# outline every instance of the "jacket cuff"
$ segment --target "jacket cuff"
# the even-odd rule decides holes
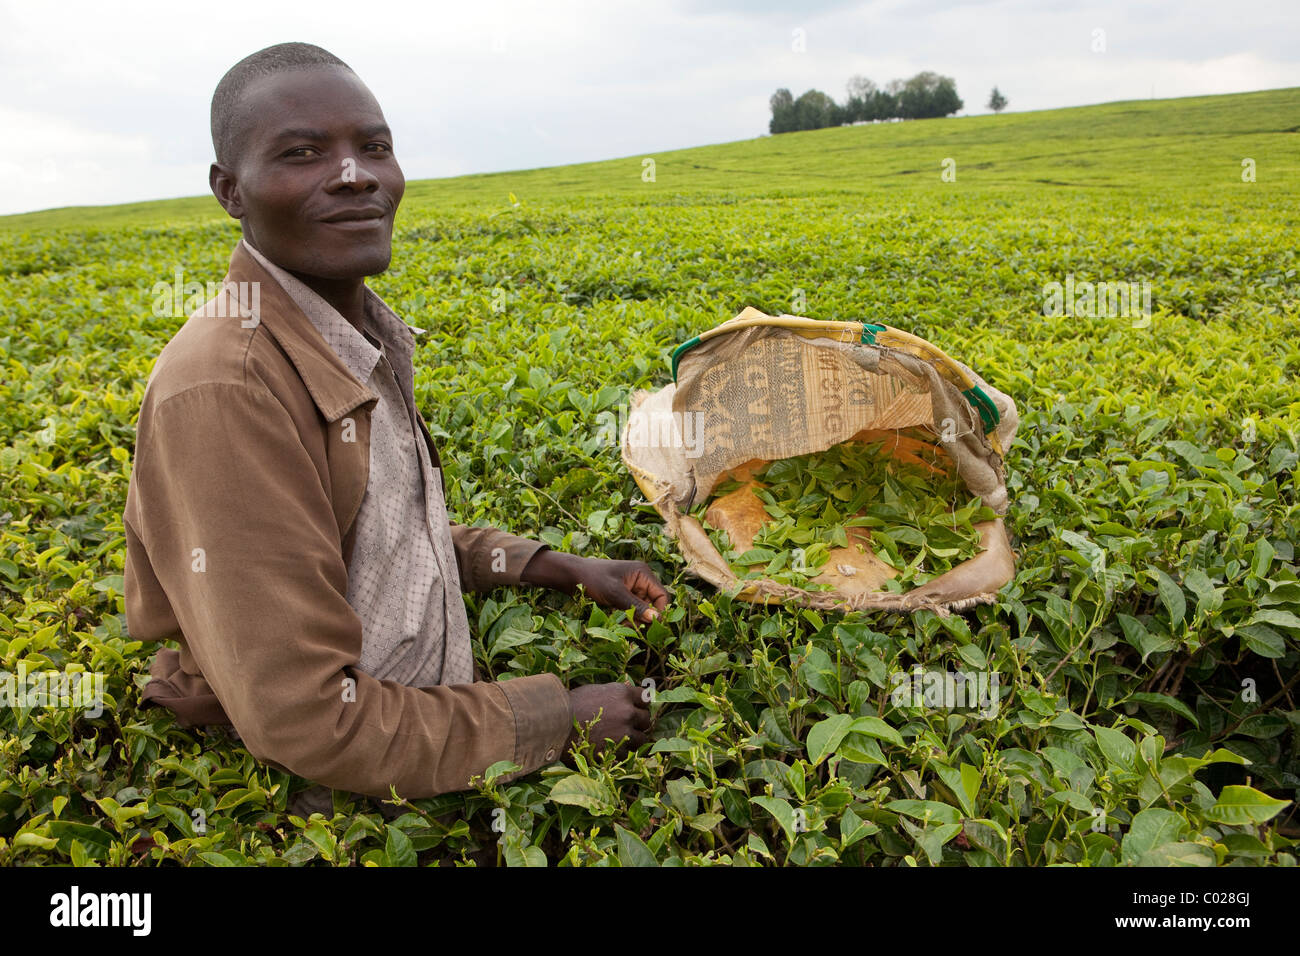
[[[493,560],[490,552],[487,560],[479,559],[477,572],[482,593],[503,586],[514,587],[520,585],[523,571],[535,554],[543,550],[550,550],[549,546],[540,541],[511,534],[507,532],[499,532],[500,537],[492,542],[492,548],[503,548],[505,552],[504,561],[500,560],[500,554],[496,555],[497,560]]]
[[[536,553],[550,547],[541,541],[523,537],[496,528],[452,525],[452,537],[460,558],[466,559],[462,565],[462,590],[473,593],[486,593],[498,587],[514,587],[520,584],[523,570]]]
[[[514,714],[515,728],[515,749],[513,762],[520,766],[521,770],[503,779],[508,782],[561,759],[565,746],[572,730],[573,714],[568,692],[555,674],[545,673],[497,682],[497,686],[503,691]]]

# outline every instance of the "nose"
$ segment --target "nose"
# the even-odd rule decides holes
[[[380,181],[368,167],[365,156],[351,153],[341,158],[337,174],[330,186],[331,191],[342,189],[350,189],[357,192],[370,191],[378,188]]]

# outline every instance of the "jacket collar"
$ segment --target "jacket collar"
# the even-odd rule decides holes
[[[322,415],[328,422],[334,422],[366,402],[378,401],[379,395],[358,381],[316,328],[274,277],[245,249],[241,240],[232,253],[226,282],[256,282],[258,310],[257,314],[258,326],[266,329],[289,357]]]
[[[383,345],[395,352],[399,362],[412,360],[414,332],[391,313],[371,287],[363,286],[364,334],[323,298],[296,276],[273,263],[244,240],[240,240],[244,250],[270,274],[320,333],[356,379],[363,383],[368,383],[381,355],[380,347],[373,343],[370,336],[377,337]]]

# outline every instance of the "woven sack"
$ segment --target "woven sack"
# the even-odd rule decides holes
[[[950,611],[993,600],[997,591],[1014,577],[1015,562],[1003,521],[1008,505],[1003,458],[1019,421],[1014,401],[922,337],[885,325],[768,315],[749,307],[738,316],[682,344],[673,354],[674,383],[656,392],[637,391],[621,435],[622,458],[695,575],[742,600],[839,610]],[[956,475],[1000,517],[980,524],[981,552],[928,582],[899,593],[884,590],[884,581],[898,573],[871,552],[868,528],[850,528],[850,548],[835,548],[814,581],[832,586],[829,591],[808,590],[769,579],[739,579],[690,512],[725,478],[743,480],[769,462],[823,451],[845,441],[882,442],[882,452],[912,466]],[[729,495],[712,503],[705,519],[728,532],[733,545],[743,551],[766,517],[754,496]]]

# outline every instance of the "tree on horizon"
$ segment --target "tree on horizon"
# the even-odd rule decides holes
[[[856,122],[944,117],[961,110],[964,105],[956,90],[955,79],[925,70],[907,80],[893,79],[882,87],[866,76],[854,75],[846,85],[847,98],[842,106],[820,90],[810,89],[795,99],[787,88],[778,89],[770,99],[772,115],[768,131],[773,134],[785,132],[816,129]]]

